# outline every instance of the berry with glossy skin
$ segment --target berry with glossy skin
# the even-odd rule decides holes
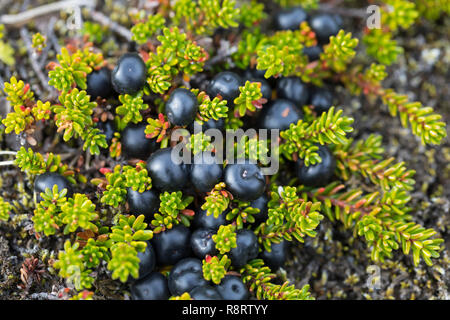
[[[193,289],[189,293],[192,299],[197,300],[223,300],[223,299],[219,293],[216,288],[209,285],[204,285],[202,286],[198,286]]]
[[[194,188],[200,192],[208,192],[212,190],[216,184],[220,182],[223,172],[223,165],[216,163],[216,159],[210,152],[195,154],[194,160],[191,166],[190,175],[190,180]]]
[[[196,258],[187,258],[178,262],[172,269],[168,277],[168,281],[169,289],[172,295],[180,295],[185,292],[189,292],[196,287],[206,285],[209,283],[203,277],[202,265],[202,261]]]
[[[288,242],[284,240],[279,243],[271,243],[271,251],[264,250],[260,253],[260,257],[264,260],[265,264],[274,272],[276,271],[281,267],[283,267],[286,261],[288,252]]]
[[[204,259],[206,255],[214,256],[218,253],[215,247],[215,243],[211,237],[216,233],[216,230],[210,229],[197,229],[192,233],[190,242],[192,250],[196,257],[201,258],[199,259]]]
[[[36,177],[34,184],[34,191],[36,194],[36,199],[38,203],[43,200],[40,194],[45,192],[46,188],[52,189],[54,185],[58,185],[58,191],[62,191],[66,187],[67,191],[66,197],[72,197],[73,191],[71,184],[65,177],[60,174],[53,172],[46,172]]]
[[[122,94],[129,94],[131,95],[137,93],[145,84],[147,72],[146,66],[139,54],[135,53],[127,53],[121,56],[111,75],[111,81],[114,89],[117,93]]]
[[[147,245],[145,251],[143,252],[138,252],[138,258],[140,259],[139,268],[139,276],[138,280],[143,278],[150,274],[154,269],[156,265],[156,255],[154,250],[150,242],[148,241],[147,240]]]
[[[104,98],[108,98],[112,95],[113,91],[111,81],[111,72],[106,66],[97,71],[95,70],[87,75],[87,94],[91,96],[91,100],[96,101],[97,97]]]
[[[153,186],[162,192],[166,191],[171,192],[182,190],[188,182],[189,176],[189,172],[187,168],[184,164],[177,164],[171,159],[172,148],[164,148],[156,151],[147,159],[147,169],[150,177],[151,177]]]
[[[329,42],[329,38],[338,34],[338,32],[343,28],[343,22],[340,16],[333,14],[323,13],[315,15],[310,18],[309,24],[313,30],[316,34],[317,38],[320,43],[325,44]]]
[[[167,278],[159,272],[153,272],[147,276],[135,282],[131,286],[130,291],[132,300],[166,300],[170,298],[170,293],[168,287]]]
[[[112,121],[108,121],[104,122],[100,121],[96,123],[97,128],[100,129],[101,133],[104,134],[105,134],[107,143],[110,144],[114,136],[115,129],[114,122]]]
[[[231,249],[230,253],[231,263],[235,268],[240,268],[244,266],[247,262],[257,257],[259,248],[257,238],[253,231],[245,229],[241,229],[236,232],[236,247]]]
[[[324,186],[329,183],[334,173],[336,166],[336,162],[334,157],[327,147],[319,145],[318,153],[322,160],[323,161],[314,165],[305,166],[303,160],[299,159],[296,163],[296,172],[300,183],[306,186],[315,187]]]
[[[276,99],[268,104],[267,106],[264,106],[259,118],[259,128],[264,129],[270,130],[277,129],[281,131],[289,129],[291,123],[297,123],[301,119],[303,119],[303,113],[292,101],[285,99]]]
[[[268,207],[267,205],[269,200],[265,193],[253,201],[251,201],[250,206],[250,207],[259,209],[261,211],[260,212],[252,216],[255,218],[255,222],[252,224],[256,226],[268,218]]]
[[[323,47],[319,46],[313,46],[311,47],[304,47],[303,49],[303,53],[308,56],[309,61],[314,61],[319,60],[320,56],[320,55],[323,51]]]
[[[277,93],[277,97],[280,98],[287,99],[293,102],[300,108],[308,102],[309,94],[308,86],[299,78],[294,76],[284,77],[278,80],[276,88]]]
[[[234,99],[238,97],[240,93],[239,87],[243,85],[243,81],[241,77],[237,74],[229,71],[225,71],[221,72],[214,77],[208,86],[207,93],[211,99],[219,95],[225,100],[227,100],[229,106],[234,105]]]
[[[247,288],[240,277],[230,275],[226,275],[222,280],[220,284],[215,287],[224,300],[249,300],[249,292]]]
[[[153,190],[147,190],[143,192],[135,191],[128,187],[127,192],[127,200],[129,207],[129,212],[134,215],[139,215],[143,214],[148,222],[154,217],[154,213],[158,212],[160,201],[159,194]]]
[[[298,30],[301,23],[307,20],[308,16],[306,12],[300,7],[295,7],[293,8],[287,8],[280,11],[275,15],[274,22],[275,28],[278,30]]]
[[[191,234],[190,229],[181,224],[175,226],[171,229],[164,231],[155,235],[151,241],[153,245],[156,254],[157,260],[157,264],[160,266],[173,265],[182,259],[190,256],[191,252],[190,245],[190,240]]]
[[[227,224],[226,215],[228,212],[228,210],[222,213],[216,218],[215,218],[213,214],[212,214],[208,216],[206,210],[199,209],[195,214],[192,223],[192,225],[196,228],[202,228],[207,229],[218,230],[221,225],[225,225]]]
[[[165,105],[165,113],[170,123],[177,126],[185,126],[191,124],[194,120],[198,110],[198,102],[197,98],[190,90],[183,88],[176,88],[171,94]]]
[[[310,104],[314,106],[314,109],[319,116],[324,112],[326,112],[330,109],[333,104],[334,97],[332,92],[327,88],[324,87],[322,88],[317,87],[313,89],[310,99]]]
[[[227,190],[237,199],[244,201],[251,201],[256,199],[262,195],[265,189],[266,185],[265,177],[263,175],[258,165],[251,163],[246,159],[245,163],[236,163],[227,165],[224,172],[224,181],[227,187]]]
[[[129,159],[136,158],[142,160],[146,160],[150,155],[153,151],[157,149],[157,144],[155,139],[149,139],[145,137],[145,132],[146,124],[144,123],[134,124],[130,123],[122,132],[121,135],[121,139],[122,151],[125,157]]]

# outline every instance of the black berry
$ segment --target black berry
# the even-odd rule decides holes
[[[213,214],[207,215],[207,214],[206,210],[199,209],[195,214],[192,223],[195,228],[202,228],[209,229],[218,230],[221,225],[223,225],[227,224],[227,221],[225,217],[226,217],[227,211],[221,213],[216,219]]]
[[[245,229],[241,229],[236,232],[236,247],[231,249],[230,254],[231,261],[232,265],[236,268],[240,268],[244,266],[248,261],[257,257],[259,248],[257,238],[253,231]]]
[[[288,250],[288,242],[284,240],[279,243],[271,243],[271,251],[264,250],[260,253],[260,257],[264,260],[265,264],[274,272],[278,270],[281,267],[283,267],[286,261]]]
[[[190,175],[190,180],[193,187],[197,190],[201,192],[208,192],[212,190],[217,183],[219,183],[223,173],[223,169],[222,165],[216,162],[216,158],[210,153],[206,152],[195,155],[194,162],[191,166]]]
[[[91,100],[94,101],[99,97],[102,98],[108,98],[112,95],[113,91],[111,81],[111,72],[106,66],[97,71],[90,72],[87,77],[87,94],[91,96]]]
[[[183,225],[178,225],[170,229],[157,234],[153,237],[152,242],[156,254],[157,260],[157,264],[160,266],[173,265],[182,259],[190,256],[191,252],[190,247],[190,239],[191,233],[189,229]]]
[[[135,53],[127,53],[121,56],[111,75],[111,81],[114,89],[117,93],[122,94],[134,94],[140,90],[145,84],[147,72],[146,66],[139,54]]]
[[[146,123],[141,123],[139,124],[130,124],[122,131],[121,135],[121,139],[122,151],[125,157],[129,159],[135,158],[143,160],[147,159],[153,151],[157,149],[157,144],[155,139],[149,139],[145,137],[145,131]]]
[[[204,259],[206,255],[214,256],[217,252],[215,247],[215,243],[211,237],[216,233],[216,230],[210,229],[197,229],[192,233],[190,242],[192,250],[196,257],[201,258],[199,259]]]
[[[252,201],[251,200],[250,207],[259,209],[261,211],[253,216],[255,219],[254,225],[258,225],[264,221],[268,218],[268,209],[267,205],[269,200],[266,195],[267,194],[264,194]]]
[[[236,163],[227,165],[224,172],[224,181],[228,189],[235,198],[244,201],[251,201],[256,199],[262,195],[265,189],[266,185],[265,177],[263,175],[258,165],[251,163],[247,160],[243,163]]]
[[[114,122],[112,121],[108,121],[104,122],[100,121],[96,123],[97,128],[101,131],[101,133],[105,135],[107,143],[110,144],[114,136],[115,129]]]
[[[135,282],[131,286],[130,291],[132,300],[166,300],[170,297],[170,293],[168,287],[167,278],[159,272],[153,272],[147,276]]]
[[[151,273],[154,269],[156,265],[156,255],[154,250],[150,242],[148,240],[146,248],[144,252],[138,252],[138,258],[140,259],[139,268],[139,278],[137,279],[141,279],[145,277]]]
[[[189,293],[192,299],[197,300],[223,300],[223,299],[217,290],[217,289],[209,285],[204,285],[202,286],[198,286],[193,289]]]
[[[323,51],[323,48],[320,46],[314,46],[310,47],[304,47],[303,49],[303,53],[307,56],[308,56],[309,61],[315,61],[319,60],[320,56],[320,55]]]
[[[229,106],[234,104],[234,99],[238,97],[240,93],[239,88],[243,83],[242,78],[237,74],[233,72],[228,71],[224,71],[216,75],[212,80],[209,85],[207,89],[207,93],[211,99],[219,95],[225,100],[227,100]]]
[[[313,89],[310,99],[310,104],[314,106],[314,109],[318,115],[329,110],[333,104],[334,95],[333,94],[329,89],[324,87],[322,88],[317,87]]]
[[[317,187],[326,185],[329,182],[333,175],[336,167],[336,162],[334,157],[326,146],[319,146],[318,153],[322,160],[321,162],[314,165],[305,166],[303,160],[299,159],[296,163],[297,171],[297,176],[301,184],[306,186]]]
[[[198,110],[198,103],[197,98],[190,90],[183,88],[176,88],[171,94],[165,105],[165,113],[170,123],[177,126],[185,126],[191,124],[194,120]]]
[[[187,183],[189,178],[189,173],[187,167],[183,164],[177,164],[172,161],[172,148],[164,148],[156,151],[147,159],[147,169],[150,177],[151,177],[153,186],[162,192],[167,191],[171,192],[183,189]]]
[[[309,94],[308,87],[300,78],[293,76],[289,77],[284,77],[278,80],[276,89],[277,93],[277,97],[290,100],[296,104],[300,108],[308,102]]]
[[[60,174],[53,172],[47,172],[37,176],[34,182],[34,190],[36,194],[36,199],[38,203],[43,200],[39,193],[45,193],[46,188],[52,189],[54,185],[58,185],[58,191],[62,191],[66,187],[67,191],[66,197],[71,197],[73,194],[73,190],[70,182],[65,177]]]
[[[292,101],[285,99],[278,99],[271,102],[266,106],[264,106],[259,118],[259,128],[264,129],[270,130],[277,129],[281,131],[289,129],[290,124],[296,123],[301,119],[303,119],[303,113]]]
[[[135,191],[128,187],[127,192],[127,200],[129,207],[130,214],[139,215],[143,214],[148,222],[153,218],[154,213],[158,212],[160,201],[158,193],[153,190],[147,190],[143,192]]]
[[[169,289],[172,295],[180,295],[185,292],[189,292],[196,287],[199,286],[207,285],[208,282],[204,279],[203,275],[202,266],[202,261],[198,259],[194,258],[187,258],[178,262],[172,269],[168,277],[168,281]]]
[[[294,7],[292,8],[287,8],[280,11],[275,15],[274,22],[275,28],[278,30],[298,30],[301,23],[307,20],[308,16],[306,12],[300,7]]]
[[[222,280],[220,284],[215,287],[224,300],[249,300],[249,292],[247,288],[240,277],[237,276],[227,275]]]
[[[331,36],[337,35],[342,28],[343,23],[341,17],[337,15],[333,14],[322,13],[312,16],[310,19],[309,24],[313,30],[316,34],[317,38],[320,43],[324,44],[328,43]]]

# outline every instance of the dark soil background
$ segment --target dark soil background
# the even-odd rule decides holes
[[[387,157],[394,156],[399,161],[405,161],[408,168],[416,170],[416,186],[411,204],[415,221],[438,232],[438,236],[445,239],[445,249],[432,267],[427,267],[423,262],[415,268],[410,257],[398,252],[383,264],[374,264],[370,259],[370,253],[364,241],[348,230],[344,230],[341,224],[323,220],[316,238],[307,238],[304,245],[294,244],[291,248],[291,257],[284,272],[280,272],[280,277],[289,279],[299,287],[309,282],[313,297],[320,299],[449,299],[450,271],[449,247],[450,205],[450,144],[447,138],[439,147],[424,147],[409,129],[402,128],[398,118],[392,118],[380,101],[370,102],[358,97],[352,97],[342,89],[336,88],[339,97],[337,106],[342,106],[347,114],[355,118],[355,138],[363,138],[372,133],[382,134]],[[0,194],[18,208],[7,224],[0,222],[0,299],[58,299],[70,296],[71,292],[63,289],[67,286],[49,266],[65,240],[55,236],[36,239],[31,220],[33,205],[31,184],[23,173],[11,166],[0,168]],[[399,44],[405,48],[405,54],[400,57],[398,63],[389,68],[389,77],[384,83],[385,87],[390,87],[430,106],[443,116],[443,120],[448,124],[450,117],[450,18],[444,17],[434,23],[422,19],[412,28],[398,35]],[[13,75],[29,83],[39,98],[52,97],[53,93],[43,80],[46,76],[45,64],[55,59],[55,53],[74,32],[66,29],[64,21],[70,14],[63,12],[32,21],[22,28],[8,26],[4,39],[14,47],[17,64],[9,67],[0,62],[0,86]],[[145,3],[150,6],[153,1],[102,1],[97,7],[104,15],[128,28],[132,25],[124,12],[130,7]],[[104,265],[97,275],[97,299],[127,299],[126,286],[110,279]],[[105,158],[98,157],[90,164],[77,149],[70,146],[61,151],[68,162],[80,164],[83,172],[90,178],[104,164]],[[105,57],[114,63],[114,55],[126,49],[127,45],[116,32],[109,32],[102,47]],[[51,1],[22,1],[0,0],[0,15],[20,12]],[[47,36],[48,44],[42,56],[33,58],[27,45],[33,34],[38,31]],[[2,136],[0,127],[0,150],[18,150],[23,139],[14,135]],[[350,17],[345,17],[347,29],[359,37],[363,29],[361,21]],[[21,276],[21,268],[26,258],[37,258],[25,283]],[[3,117],[10,107],[4,97],[0,94],[0,113]],[[42,152],[52,151],[52,139],[47,137],[43,142]],[[375,285],[369,285],[369,279],[375,280]],[[363,53],[356,58],[364,61]],[[90,19],[88,14],[83,14],[84,19]],[[349,8],[356,3],[349,1]]]

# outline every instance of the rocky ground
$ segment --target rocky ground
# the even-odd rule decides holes
[[[410,131],[401,127],[399,119],[391,117],[386,109],[379,101],[372,103],[361,98],[356,98],[339,89],[339,106],[343,106],[347,113],[356,119],[354,137],[364,137],[371,133],[382,134],[387,156],[394,156],[399,161],[405,161],[410,169],[416,170],[416,185],[412,202],[414,220],[428,228],[434,228],[445,241],[445,249],[433,267],[427,267],[423,262],[415,268],[410,257],[397,252],[392,259],[376,266],[370,259],[369,251],[363,239],[353,236],[352,231],[344,230],[341,224],[323,220],[316,238],[307,238],[306,243],[291,248],[291,257],[281,277],[286,277],[299,286],[310,283],[312,295],[318,299],[449,299],[450,271],[449,245],[450,207],[450,144],[447,138],[440,147],[423,147]],[[63,239],[56,237],[36,239],[32,230],[31,216],[33,209],[30,185],[25,176],[12,167],[1,167],[0,172],[0,193],[7,201],[13,201],[17,208],[8,224],[0,223],[0,299],[52,299],[63,298],[71,293],[64,290],[65,284],[49,267],[58,249],[62,248]],[[450,116],[450,43],[448,37],[450,33],[450,19],[443,18],[436,23],[423,21],[398,36],[399,43],[405,47],[405,53],[389,71],[390,76],[383,84],[433,107],[449,124]],[[38,20],[22,29],[9,28],[5,38],[13,44],[19,63],[11,67],[0,63],[0,84],[14,73],[31,84],[37,95],[49,95],[48,86],[39,78],[46,74],[44,68],[47,61],[54,60],[58,39],[72,32],[65,30],[62,21],[67,18],[67,12],[50,19]],[[98,293],[95,297],[101,299],[122,299],[124,286],[117,282],[110,280],[104,267],[98,273]],[[45,58],[39,59],[30,56],[26,43],[36,30],[48,36],[53,45],[45,52]],[[48,1],[18,1],[0,0],[0,14],[19,12]],[[128,21],[120,15],[120,7],[111,5],[111,1],[101,8],[106,15],[126,26]],[[111,52],[125,46],[115,35],[106,37],[103,52]],[[0,135],[0,149],[17,149],[21,141],[16,137],[6,139]],[[347,27],[359,34],[363,29],[352,19],[348,18]],[[8,108],[4,98],[0,95],[0,113],[4,114]],[[70,161],[76,151],[69,148],[65,152]],[[38,258],[34,261],[23,264],[26,258]],[[86,170],[88,177],[95,169]],[[49,28],[53,23],[54,29]]]

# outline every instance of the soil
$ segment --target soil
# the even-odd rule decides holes
[[[399,119],[391,117],[387,109],[380,101],[372,102],[359,97],[354,97],[341,88],[336,88],[338,95],[338,106],[342,106],[347,114],[355,118],[353,137],[362,139],[372,133],[382,134],[386,154],[406,163],[408,168],[415,170],[416,187],[412,194],[411,208],[414,221],[437,231],[439,237],[445,239],[445,249],[431,268],[422,263],[415,268],[410,257],[398,252],[392,258],[382,263],[376,264],[370,260],[370,252],[364,240],[354,235],[352,230],[345,230],[341,224],[323,220],[315,238],[306,238],[306,243],[292,245],[290,258],[284,270],[278,273],[280,277],[288,279],[299,287],[310,283],[312,296],[318,299],[449,299],[450,271],[449,245],[450,207],[450,143],[447,138],[440,146],[426,147],[406,128],[402,128]],[[65,239],[56,236],[36,238],[31,219],[33,210],[32,187],[30,180],[18,170],[11,166],[0,168],[0,194],[16,207],[8,223],[0,223],[0,299],[55,299],[66,298],[72,294],[65,289],[66,285],[50,267]],[[450,43],[448,37],[450,33],[450,19],[446,16],[434,23],[423,19],[413,27],[399,34],[397,39],[405,51],[396,64],[389,68],[389,76],[384,85],[432,107],[449,123],[450,115]],[[45,64],[55,59],[55,48],[64,45],[64,40],[74,32],[65,29],[63,20],[67,19],[68,13],[60,13],[44,19],[36,19],[22,28],[8,27],[5,38],[15,49],[16,64],[10,67],[0,62],[0,86],[14,74],[29,83],[39,98],[51,97],[53,93],[47,85],[39,79],[39,72],[33,68],[32,60],[37,63],[42,73],[46,76]],[[103,265],[98,272],[96,299],[127,299],[126,286],[117,281],[111,281]],[[82,171],[89,179],[95,176],[106,159],[100,156],[90,161],[75,147],[69,146],[55,150],[69,155],[67,161],[77,158],[77,164],[82,164]],[[104,5],[98,5],[97,10],[126,27],[130,27],[130,21],[120,14],[124,7],[121,1],[107,1]],[[22,1],[0,0],[0,15],[20,12],[51,1]],[[114,62],[117,52],[126,50],[128,45],[117,33],[111,32],[106,38],[103,50],[107,58]],[[26,44],[33,34],[39,31],[52,42],[40,57],[31,56]],[[0,150],[17,150],[23,141],[15,135],[2,136],[0,128]],[[21,269],[26,258],[38,258],[39,263],[35,264],[26,281],[21,276]],[[362,27],[352,19],[346,18],[347,30],[352,30],[357,37],[361,35]],[[52,140],[44,131],[41,151],[48,152],[52,147]],[[8,109],[8,103],[0,94],[0,112],[3,118]],[[139,1],[128,1],[130,7]],[[53,23],[54,29],[48,28]]]

